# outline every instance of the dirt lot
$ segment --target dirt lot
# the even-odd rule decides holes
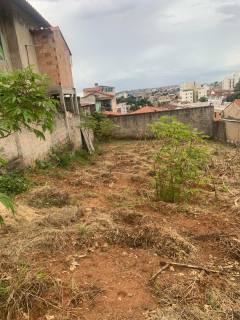
[[[240,157],[236,149],[218,144],[208,143],[215,158],[211,165],[212,179],[188,204],[170,204],[156,201],[154,197],[153,155],[157,147],[156,142],[148,141],[118,141],[103,145],[101,155],[96,156],[90,163],[84,166],[74,163],[68,169],[41,170],[37,172],[30,172],[29,177],[39,185],[16,198],[17,212],[15,219],[5,212],[6,225],[0,231],[0,319],[5,320],[41,320],[198,320],[213,319],[240,320],[240,246],[239,227],[240,205]],[[162,268],[162,272],[155,274]]]

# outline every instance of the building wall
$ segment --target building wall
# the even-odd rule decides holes
[[[51,87],[61,86],[67,89],[71,89],[74,87],[73,82],[71,63],[71,57],[68,49],[63,39],[59,28],[57,26],[56,28],[46,29],[41,30],[41,29],[33,31],[35,45],[36,45],[37,56],[41,73],[48,74],[51,79]]]
[[[32,165],[38,159],[43,159],[48,154],[52,147],[69,142],[69,136],[70,134],[71,141],[76,149],[81,147],[82,143],[80,131],[79,127],[80,123],[80,118],[69,113],[68,114],[68,128],[66,122],[63,116],[59,115],[56,120],[56,124],[54,130],[51,134],[46,132],[46,139],[42,140],[38,138],[32,133],[25,129],[24,128],[20,134],[13,134],[8,137],[4,139],[0,139],[0,144],[1,156],[10,161],[20,160],[24,166]]]
[[[50,78],[51,82],[50,81],[50,86],[59,86],[61,82],[60,76],[60,72],[58,64],[54,34],[48,29],[45,29],[41,30],[37,30],[33,32],[34,42],[36,46],[37,60],[38,58],[39,68],[41,73],[43,74],[47,74]]]
[[[237,83],[240,79],[240,72],[236,72],[232,73],[232,74],[225,77],[222,82],[222,89],[225,90],[234,90],[234,88]]]
[[[189,90],[187,91],[182,91],[180,92],[181,98],[182,101],[185,102],[192,102],[190,103],[194,102],[194,92],[193,90]]]
[[[231,119],[240,120],[240,104],[234,102],[229,105],[229,106],[224,109],[223,114],[223,118]]]
[[[4,25],[2,21],[1,20],[1,14],[0,16],[0,35],[2,46],[3,51],[4,55],[4,60],[1,60],[0,58],[0,71],[11,71],[12,69],[11,59],[9,51],[7,42],[7,38],[4,29]]]
[[[151,113],[137,114],[131,114],[116,116],[111,118],[116,126],[113,133],[114,137],[121,138],[137,138],[150,137],[151,135],[149,128],[149,124],[159,119],[160,117],[165,116],[176,117],[180,121],[184,123],[188,124],[210,136],[212,136],[213,132],[213,120],[214,108],[211,106],[207,106],[203,107],[198,107],[185,109],[181,109],[165,111]]]
[[[73,80],[71,60],[71,56],[68,48],[63,38],[59,28],[58,27],[54,28],[53,27],[54,41],[55,41],[56,51],[58,63],[60,74],[60,80],[62,87],[70,89],[74,87]]]
[[[225,121],[226,138],[226,142],[234,144],[240,144],[240,121]]]
[[[207,87],[203,87],[200,89],[198,89],[198,100],[203,97],[208,97],[208,88]]]
[[[30,25],[18,16],[19,17],[14,17],[14,24],[16,32],[19,50],[22,64],[23,69],[24,68],[30,65],[32,66],[35,72],[39,72],[38,62],[37,59],[36,50],[32,35],[30,32]]]

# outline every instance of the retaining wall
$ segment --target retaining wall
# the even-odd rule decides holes
[[[27,166],[31,165],[38,159],[43,159],[49,152],[53,147],[57,145],[64,144],[70,141],[73,145],[75,149],[80,148],[82,144],[81,134],[79,128],[80,124],[80,120],[79,116],[67,113],[67,123],[64,115],[57,115],[56,121],[54,129],[52,133],[47,132],[45,135],[45,140],[37,138],[34,134],[30,132],[26,129],[23,129],[21,133],[15,133],[3,139],[0,139],[0,155],[7,159],[11,163],[16,163],[16,166]]]

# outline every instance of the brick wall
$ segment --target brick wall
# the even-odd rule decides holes
[[[60,72],[60,77],[61,85],[66,88],[74,88],[72,72],[71,60],[71,56],[68,48],[62,36],[60,29],[57,27],[53,28],[54,38],[56,46],[56,51],[58,63],[58,65]]]
[[[43,73],[48,74],[51,79],[51,86],[61,86],[65,88],[72,89],[73,87],[73,82],[71,64],[71,57],[69,51],[63,38],[59,28],[57,27],[55,28],[39,29],[33,31],[34,42],[35,42],[38,61],[40,72]]]

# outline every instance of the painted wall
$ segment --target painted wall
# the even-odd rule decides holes
[[[188,124],[210,136],[214,135],[213,134],[213,118],[214,110],[213,106],[206,106],[204,107],[199,107],[184,109],[173,110],[157,112],[152,113],[136,114],[130,114],[110,117],[117,126],[113,134],[115,137],[122,138],[139,138],[152,136],[148,128],[149,124],[164,116],[176,117],[180,121],[184,123]]]
[[[68,143],[70,135],[70,140],[76,149],[81,147],[82,143],[80,131],[79,127],[80,123],[80,119],[79,116],[75,116],[71,113],[67,113],[69,129],[69,131],[64,118],[63,115],[59,115],[56,120],[54,131],[50,134],[51,133],[46,133],[46,139],[44,140],[39,139],[32,133],[25,129],[23,129],[21,133],[15,133],[4,139],[0,139],[0,154],[6,159],[10,161],[16,161],[20,160],[21,164],[24,166],[32,165],[38,159],[43,159],[48,154],[52,147],[61,144]]]

